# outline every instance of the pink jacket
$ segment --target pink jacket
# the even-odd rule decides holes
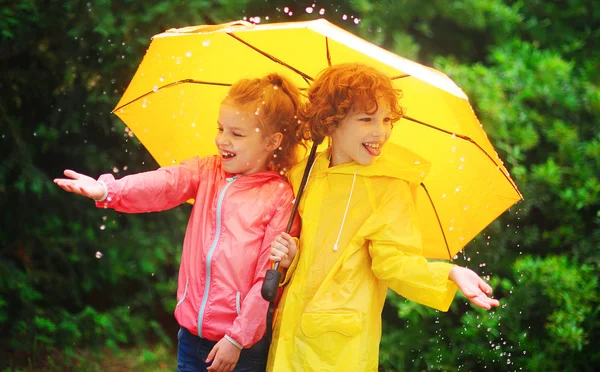
[[[259,173],[247,176],[228,174],[222,170],[220,157],[213,156],[204,158],[194,158],[184,161],[180,165],[164,167],[154,171],[127,176],[117,180],[110,174],[103,175],[98,179],[106,184],[108,191],[107,198],[96,205],[102,208],[109,207],[121,212],[132,213],[159,211],[175,207],[190,199],[195,199],[185,236],[179,275],[175,316],[180,325],[208,340],[217,341],[224,337],[244,348],[249,348],[265,334],[267,303],[261,296],[260,291],[266,270],[270,268],[269,254],[270,244],[279,233],[285,230],[291,211],[294,197],[291,187],[283,178],[273,171]],[[297,217],[291,234],[297,235],[300,225]]]

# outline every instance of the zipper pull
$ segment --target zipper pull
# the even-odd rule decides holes
[[[229,184],[230,183],[234,181],[238,178],[238,175],[237,175],[232,177],[227,177],[226,180]]]

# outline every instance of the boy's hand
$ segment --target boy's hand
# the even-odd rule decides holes
[[[234,370],[242,350],[240,349],[225,338],[222,338],[211,350],[205,362],[208,363],[213,363],[206,369],[210,372],[229,372]]]
[[[54,183],[56,184],[64,190],[96,200],[100,199],[104,196],[105,190],[102,184],[89,176],[81,174],[71,170],[65,170],[64,175],[70,179],[54,179]]]
[[[278,236],[277,236],[271,244],[270,256],[269,259],[274,262],[279,261],[282,268],[288,268],[293,260],[297,252],[297,246],[294,239],[288,234],[283,232]]]
[[[492,288],[472,270],[458,266],[454,266],[449,273],[449,279],[456,283],[463,294],[475,305],[488,310],[499,305],[499,301],[495,299],[488,297],[492,292]]]

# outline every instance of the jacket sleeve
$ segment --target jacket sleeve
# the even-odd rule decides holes
[[[196,157],[184,161],[179,165],[164,167],[157,170],[130,175],[117,180],[110,174],[103,174],[98,180],[105,183],[108,192],[106,198],[102,201],[96,202],[96,206],[100,208],[112,208],[120,212],[131,213],[151,212],[165,210],[175,207],[196,196],[201,176],[202,169],[206,164],[206,160]]]
[[[368,222],[369,228],[366,237],[369,241],[369,252],[372,260],[371,264],[372,270],[379,280],[403,297],[442,311],[447,311],[455,295],[457,287],[448,277],[450,270],[454,265],[442,262],[428,262],[422,255],[422,245],[421,234],[416,219],[416,213],[408,183],[404,181],[398,181],[398,187],[389,188],[382,199],[379,206]]]
[[[232,326],[227,330],[226,335],[245,348],[249,348],[262,338],[265,335],[266,315],[269,303],[262,298],[261,291],[266,271],[271,268],[271,261],[269,260],[270,250],[270,246],[275,237],[286,229],[292,208],[293,194],[290,188],[285,188],[290,191],[283,194],[278,195],[276,202],[273,207],[272,216],[266,227],[264,236],[261,247],[261,252],[256,265],[256,269],[254,275],[254,284],[242,302],[241,311],[240,315],[236,318]],[[299,218],[295,218],[294,223],[290,232],[291,235],[298,235],[300,227],[300,223]]]

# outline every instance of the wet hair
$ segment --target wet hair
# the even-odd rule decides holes
[[[404,115],[405,110],[399,105],[398,101],[402,94],[401,90],[394,88],[391,79],[375,68],[358,63],[345,63],[331,66],[322,71],[317,77],[308,90],[308,103],[299,110],[299,117],[304,122],[303,135],[306,140],[310,138],[315,142],[319,143],[326,137],[331,135],[333,131],[352,109],[362,109],[370,115],[378,110],[377,98],[386,99],[392,112],[391,120],[393,124]]]
[[[273,73],[262,78],[248,79],[243,79],[232,85],[223,103],[229,102],[247,109],[254,113],[264,137],[280,132],[283,136],[280,146],[274,152],[268,167],[284,175],[298,162],[299,146],[304,144],[299,134],[300,128],[297,112],[302,102],[300,91],[290,80],[280,75]]]

